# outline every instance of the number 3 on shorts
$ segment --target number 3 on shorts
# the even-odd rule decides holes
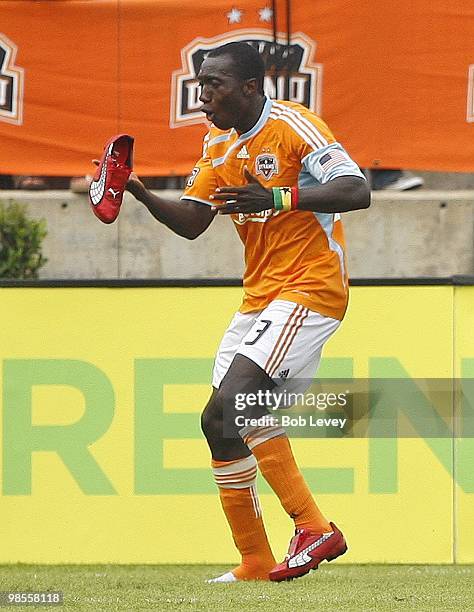
[[[254,345],[263,335],[269,328],[272,322],[271,320],[262,320],[264,319],[258,321],[253,330],[256,334],[254,338],[251,340],[244,342],[245,345]]]

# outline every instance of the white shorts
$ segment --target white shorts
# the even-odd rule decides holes
[[[241,354],[249,358],[259,366],[279,385],[291,380],[312,380],[318,368],[324,344],[337,329],[342,321],[332,318],[326,317],[303,306],[286,300],[274,300],[264,310],[245,314],[237,312],[225,333],[219,347],[214,366],[212,383],[215,388],[219,387],[236,354]]]

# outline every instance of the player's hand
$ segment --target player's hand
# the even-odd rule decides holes
[[[138,194],[142,190],[146,188],[136,173],[132,171],[126,184],[125,189],[134,195]],[[100,164],[100,160],[96,159],[93,159],[92,162],[96,167]]]
[[[216,192],[209,197],[213,200],[218,202],[210,208],[219,214],[254,213],[273,208],[274,204],[272,191],[264,187],[254,175],[253,176],[245,166],[244,171],[244,175],[248,182],[248,185],[238,186],[227,186],[216,189]]]
[[[132,171],[127,182],[125,189],[133,195],[137,197],[141,193],[146,189],[142,181],[141,181],[136,173]]]

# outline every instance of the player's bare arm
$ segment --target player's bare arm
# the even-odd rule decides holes
[[[188,239],[193,240],[203,233],[210,225],[216,213],[207,206],[199,204],[189,200],[179,202],[158,197],[146,188],[135,172],[131,172],[125,189],[130,192],[136,199],[144,204],[155,218],[177,234]],[[96,167],[101,162],[97,159],[93,159],[92,162]]]
[[[316,212],[329,213],[339,213],[368,208],[370,204],[370,192],[367,182],[362,178],[354,176],[341,176],[319,186],[304,188],[299,190],[298,209]],[[212,209],[220,214],[253,213],[274,208],[274,199],[272,190],[264,187],[257,178],[245,168],[244,173],[248,183],[242,186],[227,186],[219,188],[211,197],[217,203]]]
[[[299,190],[299,194],[298,209],[324,213],[342,213],[367,208],[370,206],[371,198],[370,190],[366,180],[355,176],[341,176],[330,181],[322,185]]]
[[[132,173],[127,184],[126,189],[138,200],[144,204],[155,218],[177,234],[191,240],[195,239],[207,229],[215,216],[215,212],[210,209],[210,207],[196,203],[190,200],[182,200],[179,202],[162,198],[155,195],[145,187],[136,174]]]

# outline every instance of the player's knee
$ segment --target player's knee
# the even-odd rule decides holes
[[[224,394],[219,390],[214,393],[211,399],[201,415],[201,427],[210,448],[213,458],[224,461],[229,461],[242,458],[248,455],[250,452],[244,445],[231,419],[225,417],[225,407],[223,403]]]
[[[213,440],[218,437],[222,437],[222,410],[217,393],[206,407],[201,415],[201,428],[203,433],[208,440]]]
[[[201,429],[206,438],[208,438],[212,428],[213,422],[213,421],[212,417],[207,408],[202,412],[201,417]]]

